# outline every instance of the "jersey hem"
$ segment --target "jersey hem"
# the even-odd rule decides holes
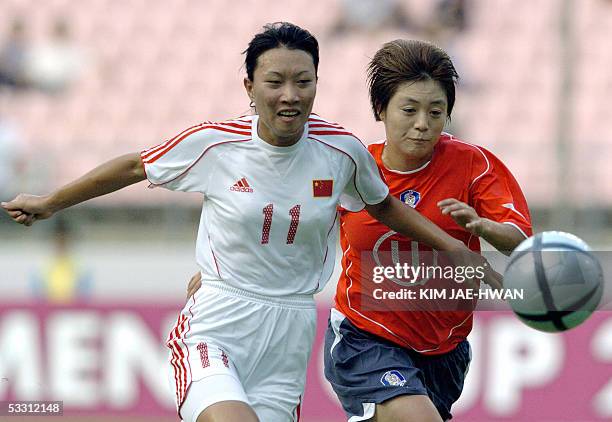
[[[202,280],[202,289],[207,287],[235,297],[241,298],[247,300],[270,305],[301,309],[314,309],[316,308],[313,294],[297,294],[282,296],[267,296],[230,286],[223,282],[219,282],[211,280]]]

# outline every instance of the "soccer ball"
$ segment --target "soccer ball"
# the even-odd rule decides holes
[[[584,322],[599,305],[603,292],[603,272],[599,262],[585,242],[576,236],[568,233],[553,231],[540,233],[525,240],[511,254],[509,263],[504,274],[504,288],[523,292],[523,299],[515,296],[508,303],[522,322],[535,329],[547,332],[558,332],[570,329]]]

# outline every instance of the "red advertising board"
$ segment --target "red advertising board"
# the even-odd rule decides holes
[[[171,304],[75,304],[67,306],[6,303],[0,305],[0,400],[63,400],[65,415],[76,415],[175,418],[172,395],[167,385],[166,369],[167,351],[163,343],[170,325],[177,314],[176,306]],[[453,411],[457,421],[596,421],[612,419],[612,313],[597,312],[583,325],[566,334],[544,334],[525,327],[509,312],[478,312],[471,339],[474,357],[462,399]],[[322,372],[322,341],[327,322],[328,306],[319,307],[319,325],[309,369],[303,409],[303,421],[327,422],[346,420]]]

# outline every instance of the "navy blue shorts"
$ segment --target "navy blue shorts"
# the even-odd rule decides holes
[[[359,329],[338,311],[333,308],[325,339],[324,363],[326,379],[330,382],[351,422],[368,420],[374,416],[375,405],[401,395],[428,395],[444,420],[452,419],[451,406],[460,397],[471,359],[470,345],[466,339],[453,350],[443,355],[424,355],[402,347]]]

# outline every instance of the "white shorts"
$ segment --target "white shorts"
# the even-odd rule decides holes
[[[229,400],[248,402],[262,422],[292,422],[298,420],[299,407],[305,384],[306,370],[314,339],[316,320],[316,310],[313,295],[297,295],[274,298],[260,295],[229,287],[219,281],[203,281],[202,286],[188,302],[180,314],[176,325],[168,337],[167,345],[170,349],[171,384],[175,393],[178,412],[184,421],[195,422],[199,414],[213,403]]]

